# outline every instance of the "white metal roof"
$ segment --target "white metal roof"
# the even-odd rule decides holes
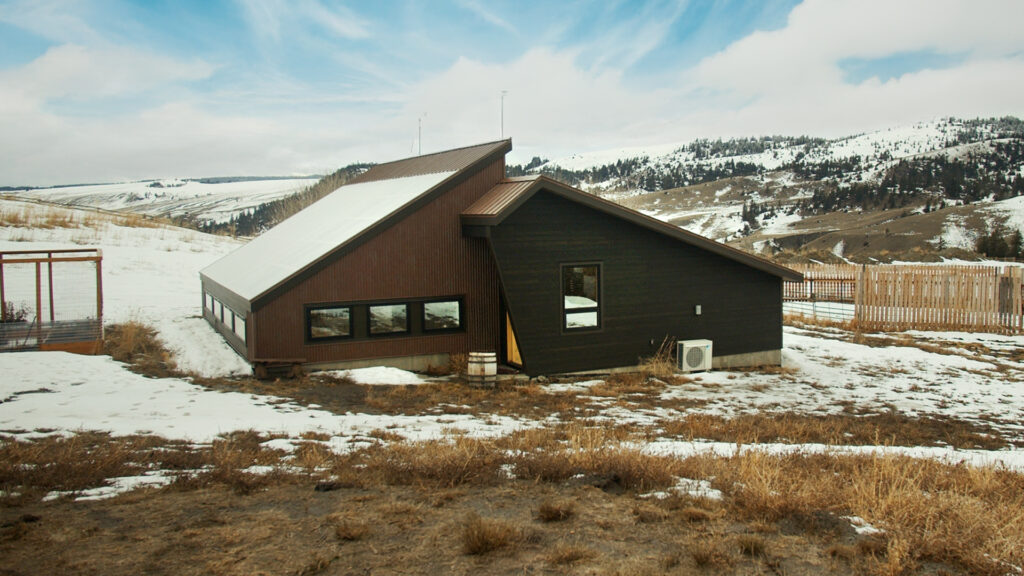
[[[201,274],[250,301],[270,289],[407,204],[452,175],[455,171],[449,171],[343,186],[244,245],[203,269]]]

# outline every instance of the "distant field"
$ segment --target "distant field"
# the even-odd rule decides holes
[[[151,216],[171,218],[189,216],[202,221],[224,222],[242,211],[301,191],[317,182],[319,178],[282,179],[231,181],[210,183],[190,180],[185,181],[135,182],[9,191],[6,195],[72,206],[125,211]]]

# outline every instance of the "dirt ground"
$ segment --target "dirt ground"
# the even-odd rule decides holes
[[[314,481],[287,482],[242,496],[226,486],[195,490],[141,490],[110,500],[91,502],[57,501],[1,510],[3,530],[0,540],[0,573],[6,576],[40,574],[152,575],[235,574],[615,574],[843,574],[863,572],[879,565],[875,553],[885,553],[867,536],[858,536],[847,522],[825,513],[810,517],[794,515],[773,523],[730,521],[716,502],[676,497],[658,500],[615,489],[594,487],[585,480],[554,484],[513,481],[495,486],[447,489],[395,486],[317,491]],[[495,531],[473,547],[474,529]],[[959,573],[945,565],[945,574]]]

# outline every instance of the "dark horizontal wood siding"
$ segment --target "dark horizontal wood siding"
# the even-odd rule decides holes
[[[542,190],[491,230],[490,240],[499,265],[509,310],[515,326],[525,371],[531,374],[557,373],[635,365],[640,358],[653,354],[666,336],[673,340],[705,338],[713,340],[715,356],[774,350],[782,348],[782,279]],[[567,333],[562,329],[560,266],[572,263],[599,263],[601,267],[601,329]],[[702,305],[702,315],[695,315],[695,305]]]
[[[504,177],[504,157],[500,155],[496,161],[487,165],[429,203],[302,281],[251,314],[252,355],[256,358],[302,358],[311,363],[476,351],[495,351],[499,342],[499,312],[497,271],[485,240],[462,236],[459,213]],[[305,308],[311,305],[356,302],[419,300],[452,296],[464,297],[464,331],[425,335],[407,335],[323,342],[307,342],[305,335]]]

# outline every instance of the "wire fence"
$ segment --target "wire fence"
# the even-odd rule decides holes
[[[82,353],[98,353],[102,346],[102,254],[97,248],[42,251],[0,251],[0,351],[35,350],[61,350]]]

